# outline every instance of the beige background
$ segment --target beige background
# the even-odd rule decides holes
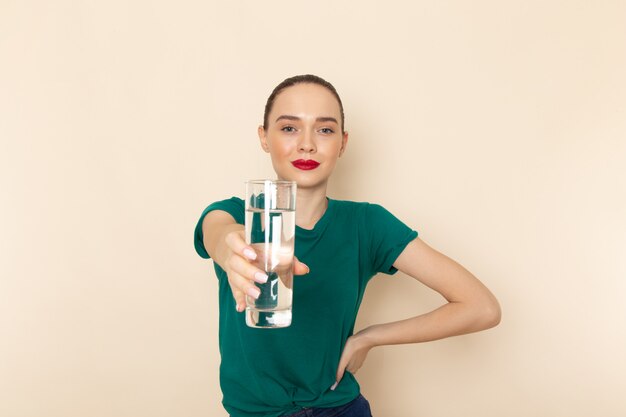
[[[376,416],[575,417],[626,415],[626,306],[626,24],[626,4],[621,1],[440,1],[436,2],[162,1],[0,1],[0,415],[10,417],[224,416],[218,382],[216,281],[210,263],[195,256],[191,236],[198,215],[209,202],[242,193],[245,178],[272,176],[270,161],[257,145],[256,132],[266,98],[273,86],[289,75],[311,72],[331,80],[343,96],[351,140],[330,189],[331,197],[379,202],[420,232],[424,240],[466,266],[494,291],[504,308],[501,326],[483,333],[421,345],[383,347],[373,350],[358,375]],[[424,313],[443,299],[400,274],[375,278],[368,290],[357,326]]]

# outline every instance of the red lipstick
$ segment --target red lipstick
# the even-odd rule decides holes
[[[311,170],[317,168],[320,164],[320,163],[311,159],[307,160],[299,159],[291,162],[293,166],[299,169],[304,170]]]

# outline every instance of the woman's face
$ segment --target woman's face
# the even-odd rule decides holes
[[[276,97],[268,119],[267,131],[261,125],[258,132],[262,148],[271,155],[273,167],[279,179],[296,181],[300,189],[325,187],[338,159],[346,148],[348,133],[342,133],[340,106],[332,93],[320,85],[308,83],[300,83],[285,89]]]

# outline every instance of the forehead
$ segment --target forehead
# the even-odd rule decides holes
[[[340,109],[338,101],[332,93],[324,87],[316,84],[306,83],[301,83],[287,88],[279,93],[275,99],[271,114],[277,116],[285,114],[298,115],[332,116],[339,120],[340,114]]]

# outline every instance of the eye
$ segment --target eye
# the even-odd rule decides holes
[[[334,133],[334,130],[330,128],[324,128],[320,129],[320,132],[324,134],[330,134]]]
[[[289,125],[282,127],[281,130],[285,132],[290,133],[294,132],[297,130],[292,126],[287,126]]]

